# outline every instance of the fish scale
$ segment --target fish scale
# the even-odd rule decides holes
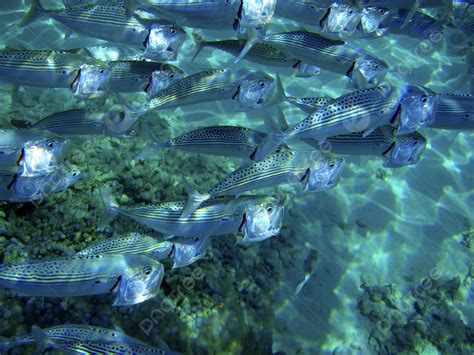
[[[122,354],[126,355],[153,354],[158,354],[163,355],[171,352],[169,352],[158,348],[145,345],[135,344],[130,344],[117,341],[112,342],[96,341],[85,341],[81,342],[77,341],[68,341],[60,344],[59,349],[73,351],[76,353],[89,354]]]
[[[399,95],[397,91],[390,87],[377,87],[353,92],[342,96],[321,107],[302,121],[289,129],[286,134],[291,137],[323,139],[333,136],[348,133],[355,130],[362,131],[369,130],[381,125],[390,123],[394,117],[399,105]],[[364,125],[360,130],[355,126],[359,123]]]

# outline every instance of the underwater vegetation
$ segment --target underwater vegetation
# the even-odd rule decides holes
[[[0,128],[0,353],[165,354],[470,354],[474,352],[473,259],[474,154],[473,32],[474,6],[471,1],[225,0],[7,0],[0,7]]]

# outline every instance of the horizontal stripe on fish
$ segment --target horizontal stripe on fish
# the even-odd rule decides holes
[[[445,129],[461,129],[470,130],[474,129],[474,95],[470,94],[463,95],[451,94],[439,94],[433,122],[429,124],[429,127]]]

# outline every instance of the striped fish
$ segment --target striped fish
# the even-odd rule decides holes
[[[138,6],[152,12],[156,12],[159,17],[169,18],[178,23],[182,26],[195,28],[218,29],[232,29],[236,16],[241,6],[240,0],[145,0],[129,0],[129,8],[133,10]]]
[[[71,88],[75,97],[82,99],[90,99],[102,97],[109,91],[109,86],[112,75],[111,69],[106,65],[98,65],[82,64],[79,69],[78,75],[71,85]]]
[[[400,104],[400,113],[398,119],[398,127],[397,134],[402,135],[412,133],[421,128],[432,124],[434,120],[439,98],[438,95],[429,89],[421,86],[406,85],[403,89]]]
[[[197,237],[193,238],[173,238],[174,245],[173,258],[174,260],[173,265],[173,269],[179,268],[183,267],[188,266],[204,257],[206,252],[206,245],[209,237]]]
[[[204,202],[198,209],[185,220],[180,218],[184,206],[186,201],[169,202],[156,205],[120,207],[109,191],[102,187],[100,192],[107,212],[113,217],[119,215],[127,217],[135,221],[167,236],[180,236],[184,237],[197,236],[201,237],[222,235],[243,232],[248,219],[253,216],[253,224],[269,222],[266,228],[261,229],[262,235],[274,229],[276,225],[281,225],[283,206],[276,198],[265,196],[241,196],[237,198],[229,197],[217,197]],[[255,216],[255,210],[263,207],[268,208],[267,215]],[[258,239],[258,233],[249,233],[248,240]]]
[[[68,166],[66,167],[60,167],[52,172],[51,173],[39,176],[22,176],[19,174],[12,176],[5,175],[7,176],[0,175],[0,200],[12,202],[28,202],[42,199],[48,197],[50,194],[63,191],[78,180],[80,176],[80,171],[74,166]]]
[[[445,129],[468,130],[474,130],[474,95],[470,94],[439,94],[434,119],[429,125],[428,127]]]
[[[117,237],[109,238],[91,245],[82,250],[75,255],[80,256],[86,256],[110,254],[142,254],[147,255],[157,260],[163,259],[167,257],[171,254],[173,247],[173,243],[166,241],[160,241],[151,236],[138,233],[129,233],[129,234]]]
[[[334,99],[326,97],[287,97],[286,100],[287,101],[291,103],[300,108],[306,112],[311,113],[322,106],[327,104]]]
[[[281,85],[272,78],[263,72],[243,69],[235,70],[225,70],[217,69],[213,70],[204,71],[190,75],[172,84],[168,87],[158,92],[157,96],[144,105],[140,112],[146,112],[155,109],[161,109],[172,108],[199,103],[223,100],[235,100],[240,108],[254,108],[275,103],[281,95]]]
[[[288,139],[293,138],[312,138],[322,142],[329,137],[345,134],[352,132],[363,132],[366,136],[377,127],[393,123],[396,118],[400,104],[400,93],[394,88],[390,86],[381,86],[377,87],[349,93],[333,100],[326,105],[321,107],[302,121],[280,132],[272,132],[258,148],[252,158],[256,160],[261,160],[267,155]]]
[[[250,49],[243,59],[249,60],[258,64],[282,67],[296,67],[300,63],[298,59],[290,58],[277,48],[269,43],[256,42]],[[236,56],[241,52],[247,41],[243,39],[231,40],[210,41],[206,41],[194,32],[193,37],[197,46],[197,50],[193,58],[193,60],[197,57],[203,48],[208,47],[219,49]]]
[[[189,198],[188,202],[183,210],[182,217],[186,218],[192,214],[202,203],[210,198],[217,196],[228,196],[239,195],[257,189],[277,186],[283,184],[304,184],[304,191],[322,191],[335,186],[339,179],[340,173],[344,164],[344,159],[337,157],[329,157],[323,156],[318,152],[312,152],[281,150],[270,155],[262,160],[239,168],[225,177],[225,178],[216,184],[204,195],[188,187]]]
[[[114,107],[108,111],[92,109],[76,109],[59,112],[44,118],[32,124],[30,129],[52,132],[62,136],[86,135],[91,136],[98,135],[121,136],[125,136],[130,134],[137,118],[128,109],[121,107]]]
[[[325,149],[329,149],[332,153],[340,155],[367,155],[383,157],[385,160],[384,167],[397,167],[417,164],[426,147],[426,139],[420,134],[416,132],[405,136],[396,136],[396,128],[389,126],[381,126],[365,137],[361,132],[356,132],[332,137],[328,137],[325,143]],[[321,148],[318,141],[311,139],[304,139],[305,142],[319,149]]]
[[[137,355],[141,354],[146,355],[157,354],[161,355],[172,354],[178,354],[178,353],[160,348],[142,344],[129,343],[117,341],[110,342],[98,340],[91,340],[87,341],[70,341],[64,342],[56,347],[62,351],[71,352],[75,354],[104,354]]]
[[[59,166],[63,159],[64,154],[65,140],[58,136],[51,133],[34,130],[20,130],[6,129],[0,131],[0,172],[4,173],[17,174],[26,177],[33,177],[40,176],[51,173]]]
[[[106,294],[115,291],[117,292],[113,305],[118,306],[133,305],[155,297],[158,292],[163,276],[163,265],[157,261],[142,255],[102,255],[104,256],[81,257],[66,258],[13,265],[0,264],[0,287],[11,289],[26,296],[55,297],[70,297]]]
[[[315,65],[323,69],[350,77],[353,84],[360,88],[372,86],[379,84],[384,78],[388,68],[386,63],[365,53],[360,52],[347,44],[343,41],[330,39],[315,33],[304,31],[294,31],[272,34],[265,36],[265,42],[275,46],[288,56],[292,58],[297,58],[308,64]]]
[[[37,326],[32,326],[32,333],[10,340],[0,341],[0,350],[4,353],[13,348],[37,344],[36,353],[42,353],[48,349],[55,349],[57,345],[63,342],[86,341],[116,341],[128,343],[134,343],[142,345],[147,345],[138,339],[133,338],[118,330],[114,329],[109,329],[91,325],[73,324],[65,324],[42,329]]]
[[[152,145],[153,150],[164,148],[170,148],[204,154],[246,158],[250,157],[265,135],[264,133],[247,128],[238,126],[213,126],[198,129],[191,131],[169,140],[162,144],[154,143]]]
[[[39,50],[25,50],[8,49],[4,50],[0,50],[0,78],[4,81],[20,85],[40,87],[59,88],[70,88],[77,77],[80,66],[88,61],[84,57],[70,52],[61,51]]]
[[[55,19],[74,31],[91,37],[143,48],[145,56],[151,59],[162,60],[176,60],[177,54],[185,39],[186,33],[174,24],[164,21],[152,21],[142,20],[129,14],[124,6],[96,5],[90,5],[78,6],[64,9],[46,10],[41,5],[39,0],[32,0],[31,8],[23,19],[22,24],[27,25],[36,19],[43,16]]]

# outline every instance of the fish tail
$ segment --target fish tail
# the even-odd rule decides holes
[[[46,12],[42,5],[41,6],[40,0],[32,0],[31,3],[30,9],[28,11],[24,16],[21,21],[20,25],[23,26],[27,26],[40,17],[46,14]]]
[[[205,46],[206,46],[206,42],[203,37],[201,37],[198,33],[194,32],[192,33],[192,37],[197,48],[195,53],[191,60],[192,63],[200,53]]]
[[[8,351],[14,346],[14,342],[13,341],[9,339],[4,337],[0,337],[0,354],[7,354]]]
[[[188,195],[188,199],[186,204],[183,208],[180,218],[187,218],[195,212],[204,201],[208,200],[211,196],[208,194],[202,194],[197,191],[187,180],[183,179],[183,183],[185,188]]]
[[[287,96],[279,73],[277,73],[276,76],[276,91],[278,99],[282,101],[286,101],[288,98],[288,96]]]
[[[120,210],[120,206],[117,201],[108,188],[104,185],[99,187],[99,192],[101,200],[104,210],[104,214],[101,219],[99,229],[106,229],[107,225],[119,214]]]
[[[33,327],[32,325],[32,335],[36,343],[36,347],[34,353],[32,353],[36,355],[43,354],[44,351],[49,348],[53,345],[53,343],[46,333],[45,334],[44,330],[39,327],[34,325]]]

